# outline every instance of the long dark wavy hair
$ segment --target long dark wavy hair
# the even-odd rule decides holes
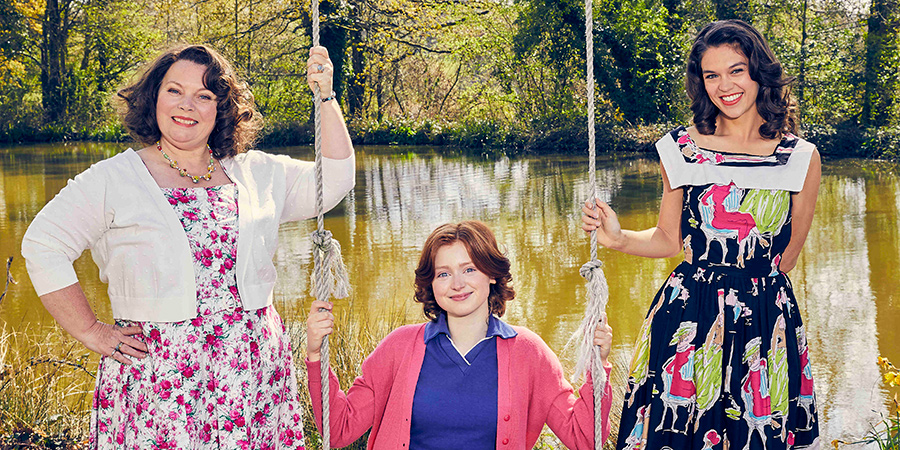
[[[425,242],[415,274],[415,301],[423,304],[423,312],[428,319],[434,320],[444,311],[438,304],[434,296],[432,285],[435,275],[434,263],[437,252],[441,247],[458,242],[462,242],[477,269],[497,282],[490,285],[490,292],[488,298],[490,313],[501,317],[505,313],[506,303],[515,297],[515,291],[511,285],[510,262],[499,249],[494,234],[487,225],[478,221],[465,221],[457,224],[448,223],[440,226],[434,230]]]
[[[161,135],[156,116],[156,106],[162,81],[170,67],[177,61],[185,60],[207,67],[202,84],[216,96],[217,106],[216,120],[207,142],[217,159],[233,156],[247,150],[252,144],[262,126],[262,119],[255,107],[254,97],[246,83],[239,79],[231,65],[220,53],[207,45],[180,45],[166,51],[150,64],[135,83],[121,89],[118,94],[123,104],[120,113],[123,123],[136,141],[146,144],[150,144],[159,140]]]
[[[706,93],[701,62],[703,56],[707,49],[724,45],[729,45],[749,59],[749,77],[760,85],[756,101],[757,111],[765,122],[759,129],[760,135],[767,139],[774,139],[783,133],[797,133],[795,107],[790,98],[790,85],[796,78],[784,75],[782,67],[764,38],[755,28],[740,20],[724,20],[710,23],[702,29],[696,37],[689,55],[686,70],[686,88],[694,115],[693,120],[698,131],[705,135],[713,134],[716,129],[716,121],[719,111]]]

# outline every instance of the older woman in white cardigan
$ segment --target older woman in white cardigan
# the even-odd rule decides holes
[[[96,385],[90,435],[92,448],[303,448],[302,422],[289,341],[271,301],[276,274],[272,259],[277,247],[279,223],[315,216],[313,163],[247,150],[261,125],[250,91],[222,56],[206,45],[176,47],[157,57],[136,83],[118,92],[125,105],[124,122],[134,137],[148,146],[136,151],[131,149],[96,164],[69,182],[37,215],[23,238],[22,250],[30,278],[43,304],[62,327],[89,349],[102,355]],[[332,90],[332,65],[324,47],[311,49],[307,69],[310,86],[317,82],[323,95],[322,122],[324,196],[327,209],[333,208],[354,185],[355,163],[351,142]],[[88,247],[107,287],[115,324],[98,321],[73,271],[73,262]]]

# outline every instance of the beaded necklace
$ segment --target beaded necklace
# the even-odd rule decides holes
[[[207,143],[207,149],[209,152],[210,157],[208,167],[208,171],[205,175],[199,176],[195,176],[188,173],[186,169],[180,168],[176,160],[171,159],[163,150],[159,141],[156,144],[158,150],[162,153],[163,157],[169,162],[170,167],[171,167],[179,172],[180,176],[185,177],[189,177],[195,185],[202,179],[208,181],[210,180],[215,169],[215,162],[212,151]]]

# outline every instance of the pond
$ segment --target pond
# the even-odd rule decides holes
[[[561,352],[585,311],[586,289],[577,269],[589,258],[589,241],[580,228],[580,205],[588,195],[587,158],[574,156],[506,157],[473,156],[444,149],[397,147],[357,147],[357,188],[326,219],[326,226],[341,243],[354,290],[351,297],[336,304],[358,318],[402,314],[405,323],[422,321],[421,310],[412,300],[413,271],[423,240],[437,224],[475,218],[490,224],[511,261],[517,298],[508,305],[506,320],[535,330],[571,366],[572,352]],[[790,274],[806,324],[819,404],[823,445],[837,438],[852,440],[863,436],[886,409],[888,396],[875,363],[878,354],[900,363],[900,221],[900,166],[886,162],[843,160],[824,163],[822,184],[815,219],[798,265]],[[11,275],[18,281],[0,306],[0,321],[9,329],[52,327],[53,322],[34,293],[19,252],[22,236],[33,217],[70,179],[93,163],[123,150],[122,144],[73,143],[0,148],[0,258],[15,257]],[[610,289],[609,317],[615,332],[614,360],[625,365],[651,299],[680,258],[651,260],[600,249]],[[602,157],[597,165],[601,196],[610,200],[625,228],[639,229],[655,226],[661,188],[658,163],[650,159],[634,157]],[[276,262],[280,277],[275,294],[288,322],[303,322],[309,302],[310,233],[315,227],[314,220],[283,225]],[[82,284],[101,320],[111,318],[103,286],[88,251],[75,264]],[[301,158],[311,158],[310,148],[269,149]]]

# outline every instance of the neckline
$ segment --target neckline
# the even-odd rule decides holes
[[[764,159],[770,158],[776,156],[783,147],[784,149],[788,134],[782,132],[782,137],[777,144],[774,150],[770,154],[764,155],[759,155],[742,152],[731,152],[706,148],[698,145],[691,135],[687,127],[684,127],[685,135],[692,146],[699,150],[705,151],[718,154],[725,156],[733,156],[748,157]]]
[[[237,185],[233,182],[228,183],[210,186],[202,186],[180,187],[159,187],[159,189],[164,190],[189,189],[191,190],[202,189],[216,189],[224,187],[233,187]]]

